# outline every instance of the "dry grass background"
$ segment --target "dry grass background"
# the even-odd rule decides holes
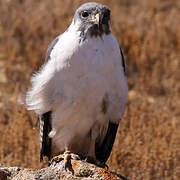
[[[129,99],[124,119],[121,122],[113,152],[108,162],[111,169],[115,170],[132,179],[180,179],[180,12],[180,0],[115,0],[98,0],[106,4],[112,9],[112,27],[114,35],[117,37],[125,55],[127,66],[127,75],[129,87]],[[82,0],[55,0],[51,1],[45,0],[34,1],[16,0],[1,0],[0,3],[0,163],[7,166],[38,167],[43,167],[44,164],[39,163],[39,129],[32,130],[35,122],[35,117],[33,113],[27,112],[25,108],[16,102],[20,93],[25,91],[29,85],[30,76],[43,62],[47,46],[54,37],[65,30],[70,23],[75,10],[80,4],[88,1]]]

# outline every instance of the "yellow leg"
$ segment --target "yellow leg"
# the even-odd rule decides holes
[[[61,154],[52,158],[52,161],[51,159],[50,164],[57,163],[63,160],[64,160],[65,170],[67,170],[67,169],[71,171],[72,171],[71,159],[74,160],[79,160],[80,158],[79,156],[73,153],[72,153],[66,148],[65,152],[63,153],[65,154]]]

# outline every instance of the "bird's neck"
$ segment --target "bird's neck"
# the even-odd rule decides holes
[[[108,26],[104,26],[104,25],[99,27],[95,26],[93,26],[89,28],[88,29],[83,26],[81,26],[83,25],[77,22],[75,24],[74,19],[68,29],[69,32],[74,33],[79,36],[80,40],[83,41],[87,40],[92,38],[103,39],[104,36],[111,34],[111,30],[110,23]]]

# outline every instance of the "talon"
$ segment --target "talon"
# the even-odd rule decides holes
[[[50,165],[54,163],[58,163],[61,162],[64,158],[64,154],[60,155],[53,157],[49,163]]]
[[[81,160],[80,156],[76,154],[71,153],[71,158],[74,160]]]
[[[71,159],[74,160],[80,160],[80,156],[70,152],[71,151],[65,151],[64,154],[59,155],[54,157],[53,158],[50,162],[49,165],[50,163],[50,165],[54,163],[54,162],[57,163],[63,160],[64,160],[64,164],[65,170],[69,170],[73,173],[74,172],[72,168]]]
[[[70,154],[72,152],[68,151],[65,151],[64,154]]]

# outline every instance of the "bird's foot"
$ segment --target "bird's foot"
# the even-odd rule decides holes
[[[80,159],[79,155],[72,153],[69,151],[65,151],[64,154],[59,155],[54,157],[53,158],[50,162],[50,164],[57,163],[63,160],[64,160],[64,162],[65,170],[69,170],[73,172],[71,161],[72,160],[80,160]]]
[[[94,164],[102,168],[104,168],[109,169],[108,165],[106,163],[102,162],[101,162],[98,160],[92,157],[89,156],[85,158],[85,160],[86,162]]]

